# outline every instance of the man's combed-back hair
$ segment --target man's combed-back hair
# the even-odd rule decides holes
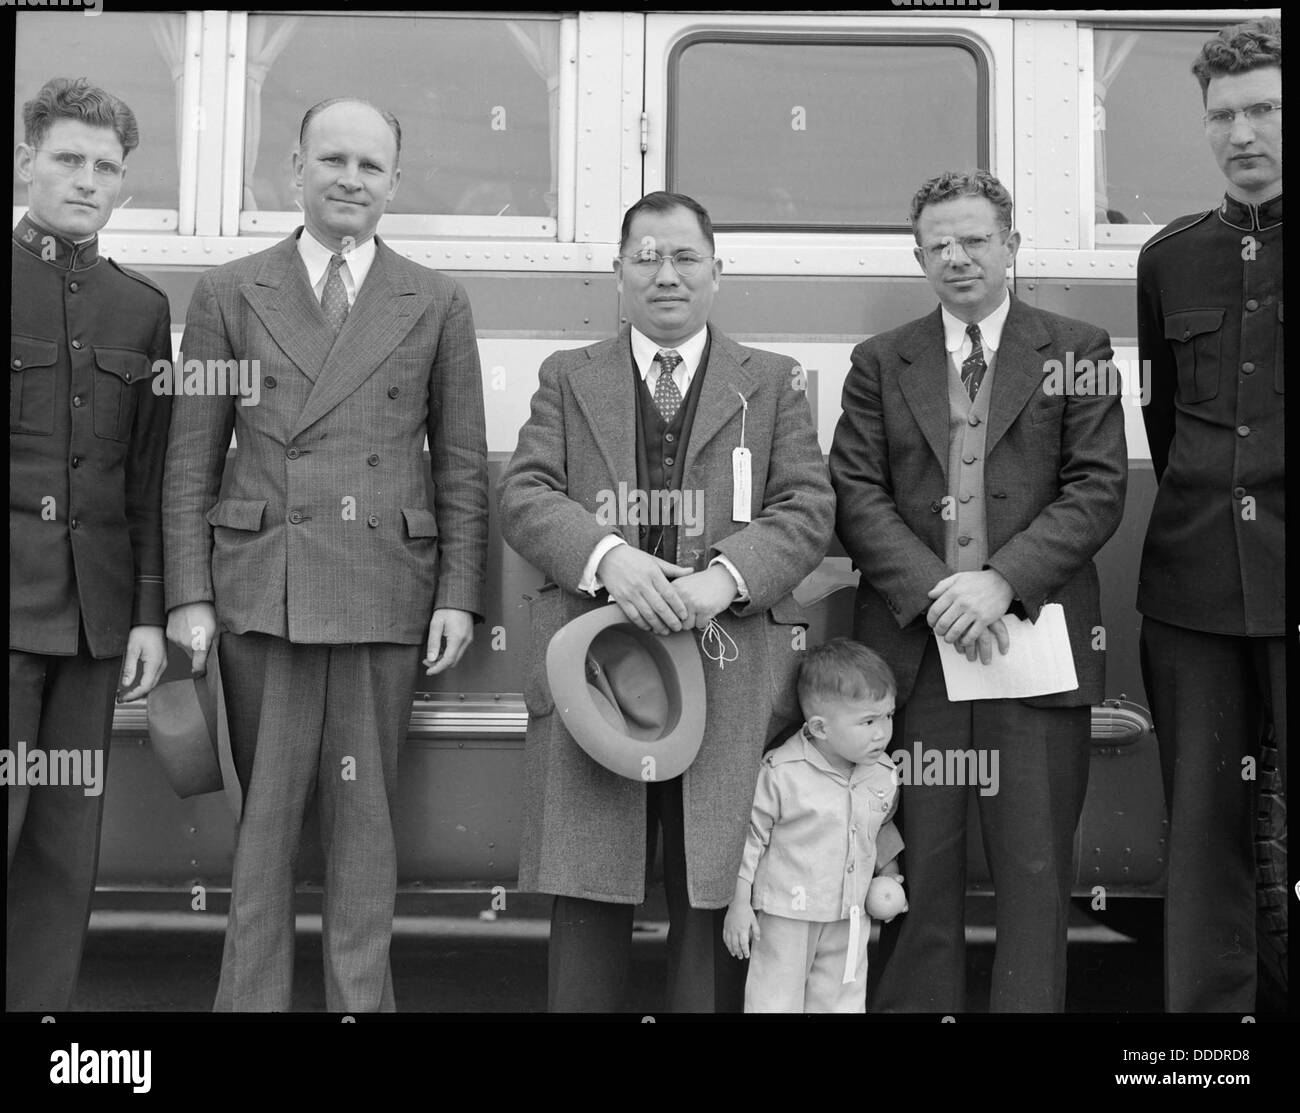
[[[967,196],[984,197],[996,208],[999,226],[1008,230],[1012,227],[1013,205],[1011,195],[999,180],[986,170],[978,169],[972,171],[947,171],[926,181],[912,198],[909,220],[919,244],[917,225],[922,211],[928,206]]]
[[[304,115],[300,126],[299,145],[305,144],[310,123],[314,117],[327,108],[340,103],[355,103],[371,108],[381,116],[393,132],[396,144],[396,161],[400,161],[401,141],[401,129],[399,121],[391,112],[362,98],[343,96],[330,98],[320,101],[308,108]]]
[[[620,238],[620,252],[626,247],[631,226],[634,219],[640,212],[646,211],[663,214],[677,208],[685,208],[696,216],[704,238],[708,242],[710,251],[716,250],[712,223],[709,214],[703,205],[688,195],[664,191],[656,191],[642,197],[627,210],[622,222]]]
[[[1224,29],[1214,38],[1205,43],[1190,69],[1200,84],[1204,102],[1211,78],[1272,66],[1281,67],[1281,21],[1274,17],[1264,17]]]
[[[833,639],[808,651],[799,671],[797,682],[797,691],[801,710],[806,718],[815,714],[817,706],[828,700],[843,700],[854,701],[868,699],[878,701],[897,694],[896,680],[889,666],[877,652],[857,641],[842,637]]]
[[[29,147],[39,147],[52,125],[59,119],[78,120],[91,127],[111,127],[123,147],[124,157],[139,145],[139,133],[135,115],[124,102],[101,88],[91,85],[88,79],[56,77],[46,82],[33,99],[23,105],[24,141]]]

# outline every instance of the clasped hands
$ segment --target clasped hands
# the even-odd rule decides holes
[[[943,640],[960,648],[971,662],[991,663],[994,641],[1001,655],[1009,652],[1009,635],[1003,619],[1015,595],[1012,585],[995,569],[960,572],[941,579],[927,594],[934,601],[925,614],[927,622]]]
[[[625,544],[620,544],[606,552],[597,566],[597,576],[612,600],[620,606],[628,620],[641,629],[662,635],[690,628],[705,629],[712,618],[729,606],[738,594],[737,583],[725,567],[714,565],[700,572],[674,564]]]

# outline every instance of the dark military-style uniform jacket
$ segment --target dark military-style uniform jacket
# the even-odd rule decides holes
[[[1137,265],[1139,358],[1149,362],[1151,397],[1143,412],[1158,488],[1142,556],[1137,603],[1141,613],[1168,624],[1212,633],[1253,636],[1282,635],[1284,622],[1284,366],[1283,355],[1282,196],[1251,206],[1227,196],[1217,210],[1176,220],[1144,246]]]
[[[14,231],[12,268],[10,470],[10,648],[38,654],[69,655],[78,652],[80,624],[90,656],[99,659],[122,655],[131,626],[165,624],[162,571],[161,491],[171,398],[153,394],[152,364],[172,357],[169,307],[164,293],[145,278],[98,255],[98,239],[74,245],[24,217]]]

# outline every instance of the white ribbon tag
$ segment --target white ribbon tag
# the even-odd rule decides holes
[[[733,522],[747,523],[751,521],[751,455],[748,448],[742,446],[733,449]]]
[[[850,910],[850,919],[849,937],[847,946],[845,968],[842,984],[849,984],[856,981],[856,970],[860,940],[861,919],[862,911],[861,907],[856,904]]]

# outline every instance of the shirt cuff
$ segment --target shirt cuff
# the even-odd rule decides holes
[[[729,572],[736,584],[738,590],[737,601],[747,601],[749,597],[748,588],[740,572],[726,556],[719,554],[710,561],[709,566],[720,564]]]
[[[624,539],[614,534],[610,534],[601,539],[595,547],[584,568],[582,576],[577,587],[578,591],[587,593],[594,597],[603,587],[596,574],[600,561],[607,552],[620,545],[627,544]]]

